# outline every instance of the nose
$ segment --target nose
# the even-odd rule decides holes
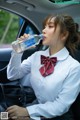
[[[42,31],[43,35],[44,34],[46,33],[46,29],[45,27]]]

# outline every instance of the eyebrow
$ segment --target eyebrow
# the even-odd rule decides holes
[[[54,22],[49,22],[49,24],[54,24]]]
[[[47,25],[52,24],[54,25],[54,22],[53,22],[50,21],[45,24],[49,24]]]

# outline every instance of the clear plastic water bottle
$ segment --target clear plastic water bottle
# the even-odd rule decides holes
[[[13,42],[12,43],[12,48],[18,53],[20,53],[30,48],[30,47],[38,45],[41,40],[43,39],[43,35],[41,34],[39,35],[31,35],[27,38],[24,40],[17,40]]]

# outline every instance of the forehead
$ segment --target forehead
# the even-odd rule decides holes
[[[51,17],[47,18],[47,19],[45,23],[46,24],[52,24],[50,23],[54,24],[55,22],[55,17]]]

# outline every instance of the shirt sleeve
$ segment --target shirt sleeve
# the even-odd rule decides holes
[[[71,71],[64,81],[63,84],[62,88],[56,99],[53,101],[47,101],[46,103],[42,104],[38,104],[30,106],[27,107],[27,109],[30,115],[30,117],[36,120],[40,119],[40,116],[44,116],[46,118],[51,118],[62,115],[63,114],[68,111],[70,107],[77,97],[79,93],[80,83],[80,65],[77,66],[77,67],[71,70]]]
[[[30,73],[31,69],[31,65],[34,58],[34,54],[29,57],[21,63],[21,61],[22,53],[19,54],[13,51],[11,57],[10,61],[7,67],[7,76],[9,80],[14,80],[22,78],[29,73]]]

